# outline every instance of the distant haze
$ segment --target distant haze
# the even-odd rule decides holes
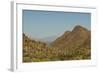
[[[23,33],[24,33],[33,38],[37,38],[41,39],[41,38],[45,40],[43,41],[49,41],[47,40],[51,41],[55,39],[56,37],[61,35],[66,31],[68,30],[69,31],[73,29],[73,27],[77,26],[75,25],[80,25],[85,27],[86,28],[90,30],[91,28],[91,15],[90,13],[86,13],[70,12],[63,12],[49,11],[45,11],[29,10],[23,10],[23,17],[22,15],[23,21]]]
[[[46,43],[50,43],[57,39],[59,37],[57,36],[48,36],[50,37],[45,37],[40,39],[40,41],[42,41]]]

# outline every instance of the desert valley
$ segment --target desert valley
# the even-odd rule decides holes
[[[60,36],[59,36],[54,40],[48,44],[48,43],[42,41],[38,41],[33,38],[34,39],[32,39],[24,33],[22,34],[23,36],[23,62],[36,62],[51,61],[57,61],[72,60],[82,60],[91,59],[91,31],[80,25],[78,25],[74,27],[72,31],[66,31]]]

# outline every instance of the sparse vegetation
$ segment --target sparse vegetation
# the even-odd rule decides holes
[[[87,40],[86,35],[82,36],[84,35],[80,35],[79,38],[77,37],[76,39],[72,37],[75,35],[72,36],[72,34],[69,34],[69,31],[68,34],[66,35],[58,38],[58,41],[57,39],[55,43],[55,41],[53,42],[53,46],[52,45],[50,46],[49,46],[45,43],[38,41],[33,40],[28,37],[24,34],[23,35],[23,62],[36,62],[51,61],[55,61],[62,60],[60,61],[67,60],[78,60],[91,59],[91,49],[90,44],[90,40],[89,36]],[[71,39],[69,40],[65,40],[65,38],[69,39],[69,37],[67,35],[70,35]],[[66,43],[63,42],[67,42],[65,41],[69,41],[70,44]],[[78,39],[80,38],[82,40],[80,42]],[[81,31],[85,33],[83,30],[79,30]],[[70,41],[74,39],[75,39],[74,41]],[[59,44],[61,44],[62,42],[62,45],[57,45]],[[81,38],[81,37],[83,38],[85,39],[82,39]],[[84,44],[83,42],[85,40]],[[75,48],[72,47],[76,46],[75,47]],[[76,44],[79,43],[78,45]],[[68,47],[65,46],[67,45]],[[76,34],[78,35],[78,33]],[[78,42],[76,41],[78,40]],[[73,44],[74,42],[74,46]],[[80,44],[81,42],[82,44]],[[54,45],[56,45],[55,47]],[[71,45],[73,46],[70,46]]]

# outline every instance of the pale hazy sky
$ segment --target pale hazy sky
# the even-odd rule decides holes
[[[81,25],[85,27],[90,30],[91,26],[91,14],[89,13],[80,13],[76,12],[78,13],[74,12],[64,12],[48,11],[44,11],[28,10],[23,10],[23,17],[22,15],[23,21],[23,32],[27,34],[32,37],[41,38],[52,36],[60,35],[64,33],[64,32],[68,30],[72,30],[74,26],[79,25]]]

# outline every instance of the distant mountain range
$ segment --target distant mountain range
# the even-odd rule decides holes
[[[48,36],[50,37],[41,38],[40,41],[42,41],[48,44],[52,43],[53,41],[57,39],[57,36]]]
[[[64,32],[64,34],[63,35],[58,37],[58,38],[54,36],[55,37],[51,37],[45,38],[45,41],[44,42],[40,40],[39,42],[39,40],[31,39],[23,33],[23,62],[35,62],[48,61],[63,60],[75,60],[90,59],[91,57],[91,31],[79,25],[78,25],[74,27],[72,31],[68,31]],[[48,43],[49,41],[49,45],[48,47]]]

